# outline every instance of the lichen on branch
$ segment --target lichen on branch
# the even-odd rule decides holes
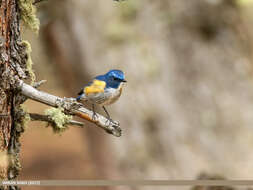
[[[26,61],[26,68],[28,73],[31,80],[31,84],[33,85],[36,79],[36,77],[32,68],[33,63],[32,61],[31,54],[32,50],[31,46],[29,42],[25,40],[24,41],[23,39],[22,44],[26,49],[25,48],[27,58]]]
[[[33,4],[33,0],[18,0],[18,4],[21,12],[21,18],[27,27],[28,27],[35,32],[38,33],[40,24],[40,22],[36,15],[36,8]]]
[[[52,118],[53,123],[49,123],[52,127],[54,132],[56,133],[60,133],[64,131],[68,128],[67,124],[69,123],[72,118],[72,116],[68,115],[67,116],[64,112],[63,113],[64,109],[60,107],[58,108],[50,108],[46,110],[45,111],[45,115],[47,115],[51,120]]]

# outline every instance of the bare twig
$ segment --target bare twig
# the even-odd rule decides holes
[[[118,122],[114,121],[109,121],[108,119],[101,115],[97,113],[97,117],[92,117],[93,115],[93,111],[89,110],[79,103],[73,98],[62,98],[40,91],[29,85],[25,83],[21,80],[19,80],[17,86],[20,90],[22,95],[26,96],[26,97],[42,103],[54,107],[60,107],[64,108],[65,112],[69,114],[75,115],[81,118],[91,122],[95,124],[99,127],[103,129],[107,132],[113,135],[118,137],[121,136],[121,130],[120,125]]]
[[[38,82],[36,82],[32,85],[34,88],[38,88],[39,87],[46,82],[46,80],[42,80]]]
[[[32,121],[43,121],[51,123],[55,123],[54,122],[49,116],[45,115],[38,114],[34,113],[29,113],[29,115]],[[82,127],[84,126],[84,123],[73,120],[71,120],[66,124],[69,125],[74,125]]]

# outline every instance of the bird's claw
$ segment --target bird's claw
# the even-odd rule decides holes
[[[116,123],[110,118],[107,118],[106,124],[108,124],[108,127],[112,122],[112,124]]]
[[[97,120],[98,116],[96,112],[93,112],[92,119],[93,120]]]
[[[109,127],[111,124],[113,128],[118,129],[119,127],[119,123],[115,121],[110,118],[107,118],[106,125],[107,123]]]

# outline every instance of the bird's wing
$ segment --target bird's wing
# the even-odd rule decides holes
[[[88,83],[78,94],[77,100],[84,100],[82,101],[89,99],[96,102],[102,98],[102,99],[104,98],[103,96],[106,85],[106,82],[101,80],[99,80],[95,78],[92,82]]]
[[[90,82],[82,88],[78,94],[79,95],[77,99],[79,99],[83,98],[88,95],[92,95],[97,94],[100,92],[104,92],[104,90],[106,86],[105,78],[104,75],[101,75],[97,76]]]

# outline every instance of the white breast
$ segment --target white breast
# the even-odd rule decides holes
[[[104,92],[98,93],[90,94],[86,96],[88,101],[90,101],[92,103],[98,104],[102,106],[107,105],[109,105],[117,101],[121,94],[122,90],[122,85],[120,85],[118,89],[112,88],[106,88]]]
[[[108,98],[100,105],[109,105],[113,103],[118,100],[121,94],[122,90],[122,86],[120,85],[121,86],[117,89],[111,88],[106,89],[105,92],[106,96],[108,96]]]

